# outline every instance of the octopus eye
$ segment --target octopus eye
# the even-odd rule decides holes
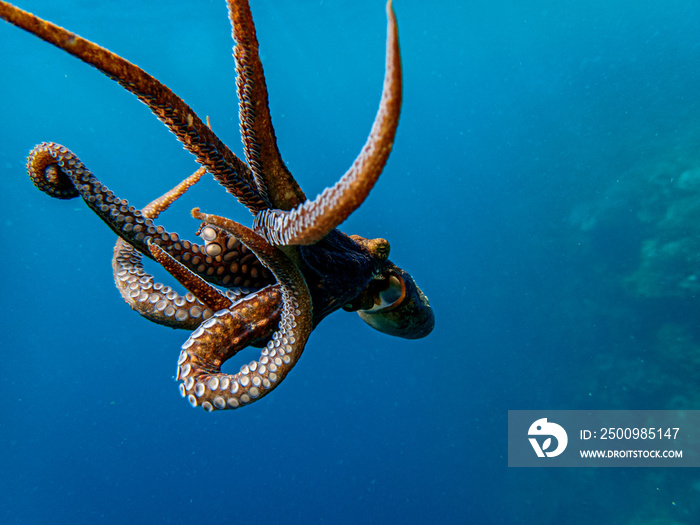
[[[399,305],[406,295],[406,286],[404,280],[397,275],[392,274],[387,278],[383,279],[384,283],[384,287],[376,294],[374,306],[364,312],[376,312],[382,310],[389,310]]]
[[[370,309],[358,310],[359,316],[369,325],[379,331],[391,335],[409,339],[417,339],[427,336],[432,330],[434,326],[434,314],[426,297],[409,274],[398,267],[393,267],[382,278],[383,282],[374,295],[374,304]]]

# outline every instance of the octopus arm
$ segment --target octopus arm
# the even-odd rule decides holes
[[[212,316],[215,310],[206,305],[191,293],[181,295],[170,287],[155,281],[154,277],[145,271],[142,262],[142,255],[123,239],[119,238],[115,246],[112,264],[115,284],[126,303],[135,311],[150,321],[169,327],[190,330],[194,330],[205,320]]]
[[[211,317],[215,311],[228,307],[234,301],[240,299],[247,294],[247,289],[232,288],[227,290],[225,296],[209,285],[198,276],[157,245],[149,244],[153,256],[173,275],[180,276],[178,280],[189,290],[185,295],[180,295],[171,287],[155,281],[154,277],[145,271],[142,262],[142,254],[121,238],[116,243],[113,260],[113,269],[115,283],[124,300],[131,308],[144,317],[156,323],[174,328],[194,330],[205,320]],[[203,287],[207,289],[203,292],[199,289]]]
[[[163,195],[155,199],[145,206],[141,211],[145,217],[153,219],[157,218],[162,212],[166,210],[189,189],[200,180],[206,171],[203,167],[199,169]]]
[[[117,284],[124,297],[125,287],[129,289],[125,298],[130,305],[142,292],[153,293],[147,282],[141,288],[135,282],[148,277],[140,263],[142,252],[152,258],[147,243],[153,242],[159,245],[191,270],[209,281],[226,286],[241,286],[256,290],[273,282],[272,275],[244,245],[230,235],[218,240],[223,246],[215,258],[207,254],[212,249],[207,243],[203,246],[180,239],[177,233],[166,231],[162,226],[154,224],[154,215],[148,208],[152,205],[164,210],[166,201],[177,198],[170,192],[146,207],[146,214],[132,206],[125,200],[120,199],[94,176],[76,155],[63,146],[53,143],[41,143],[30,152],[27,163],[27,170],[35,186],[52,197],[63,199],[69,199],[81,196],[90,209],[96,213],[115,233],[136,250],[127,250],[123,244],[118,245],[113,260],[114,277],[122,282]],[[172,191],[181,192],[201,172],[197,172]]]
[[[213,176],[220,183],[253,213],[267,207],[254,184],[250,170],[201,120],[187,104],[167,87],[137,66],[117,55],[61,27],[37,17],[6,2],[0,0],[0,17],[65,51],[96,68],[132,93],[154,113]]]
[[[259,54],[259,46],[251,13],[248,3],[229,0],[228,7],[235,45],[233,50],[236,64],[240,127],[246,159],[251,169],[256,186],[261,196],[268,203],[269,207],[289,210],[306,200],[304,193],[285,165],[279,151],[269,109],[267,88],[262,65]]]
[[[256,323],[267,323],[272,317],[270,309],[276,304],[272,298],[259,293],[251,294],[228,309],[220,311],[198,328],[183,346],[178,363],[178,379],[182,381],[179,392],[194,406],[201,406],[206,410],[237,408],[260,399],[277,387],[297,362],[302,353],[312,328],[312,305],[308,288],[300,271],[282,251],[269,244],[259,235],[242,225],[225,218],[201,213],[196,208],[192,213],[194,217],[228,231],[247,245],[272,272],[278,281],[278,287],[269,287],[263,290],[277,289],[281,295],[282,308],[277,329],[262,351],[259,359],[241,367],[240,371],[232,375],[221,373],[221,364],[246,343],[264,332]],[[247,338],[246,342],[239,341],[242,336]],[[250,324],[250,319],[260,320]]]
[[[162,283],[154,282],[154,277],[146,272],[143,267],[141,254],[123,239],[119,238],[114,248],[113,265],[115,283],[123,298],[131,308],[144,317],[156,323],[176,328],[195,330],[202,321],[207,319],[216,311],[229,307],[232,303],[231,297],[222,293],[176,259],[157,244],[149,243],[148,248],[153,259],[184,285],[188,292],[183,296]],[[206,243],[200,251],[214,257],[223,255],[229,263],[232,259],[237,266],[239,261],[255,257],[250,253],[242,257],[232,257],[241,254],[234,249],[241,246],[236,239],[224,233],[207,227],[202,235]],[[149,203],[140,211],[146,218],[155,219],[199,180],[206,170],[201,168],[168,192]],[[231,295],[235,297],[235,292],[227,292]],[[236,279],[243,280],[240,274]]]
[[[213,311],[221,310],[229,307],[233,302],[219,290],[208,283],[164,251],[161,247],[153,243],[149,243],[149,249],[154,259],[200,301]]]
[[[388,28],[385,75],[381,100],[370,134],[360,153],[350,168],[333,187],[327,188],[312,201],[306,201],[290,211],[271,209],[262,210],[255,218],[255,230],[261,232],[270,243],[277,245],[309,245],[317,242],[340,224],[357,208],[362,204],[382,172],[391,151],[398,123],[401,105],[402,89],[401,68],[397,25],[390,0],[387,5]]]

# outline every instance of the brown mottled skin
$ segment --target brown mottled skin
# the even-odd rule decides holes
[[[383,332],[406,338],[424,337],[434,328],[434,317],[427,299],[408,273],[389,262],[389,243],[383,239],[367,239],[342,233],[336,227],[361,205],[382,172],[392,148],[401,109],[401,67],[396,22],[390,0],[387,5],[388,27],[385,76],[381,102],[369,136],[357,159],[337,183],[309,201],[284,163],[277,145],[253,20],[247,0],[227,1],[233,32],[241,129],[246,163],[239,159],[189,107],[167,87],[130,62],[93,43],[0,0],[0,17],[79,58],[109,76],[147,105],[203,167],[172,190],[140,210],[117,197],[98,181],[74,154],[59,144],[43,143],[34,148],[28,159],[28,173],[37,187],[53,197],[68,199],[80,195],[91,209],[119,236],[113,259],[115,283],[129,305],[149,320],[175,328],[194,330],[182,348],[177,371],[181,394],[194,406],[202,406],[206,411],[235,408],[249,404],[272,391],[297,362],[314,327],[326,316],[339,309],[358,312],[369,325]],[[202,222],[203,245],[184,240],[155,223],[161,213],[207,172],[254,214],[253,230],[221,216],[192,211],[194,217]],[[142,255],[157,261],[189,291],[184,297],[154,279],[142,267]],[[232,375],[221,373],[221,364],[248,345],[264,346],[259,358]]]

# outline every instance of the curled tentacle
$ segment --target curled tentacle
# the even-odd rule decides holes
[[[142,255],[123,239],[118,238],[115,246],[112,264],[115,283],[123,298],[131,308],[144,317],[156,323],[174,328],[193,330],[204,320],[210,317],[216,309],[204,304],[191,293],[182,296],[168,286],[155,281],[153,277],[144,270],[142,263]],[[199,181],[205,172],[204,168],[200,168],[170,191],[148,204],[141,211],[145,218],[155,219],[192,186]]]
[[[206,410],[230,408],[236,408],[264,395],[281,381],[275,359],[278,355],[270,357],[268,348],[263,349],[260,359],[245,366],[235,375],[221,373],[222,364],[241,350],[257,341],[277,341],[281,339],[270,339],[279,326],[283,302],[280,285],[270,285],[237,301],[228,309],[219,311],[210,319],[199,326],[183,346],[178,362],[177,380],[182,381],[179,387],[181,395],[187,398],[193,406],[203,406]]]
[[[118,198],[87,169],[76,155],[64,147],[53,143],[41,143],[30,152],[27,167],[30,176],[39,189],[52,196],[60,198],[70,198],[80,195],[86,203],[116,234],[142,253],[151,257],[148,247],[149,241],[157,244],[175,258],[207,281],[225,286],[243,286],[257,289],[273,282],[271,275],[247,248],[231,237],[227,239],[226,250],[214,258],[207,255],[204,247],[179,238],[178,234],[168,232],[141,211],[129,205],[127,201]],[[243,265],[246,271],[242,272]]]
[[[194,406],[201,406],[206,410],[234,408],[250,403],[266,395],[276,387],[293,367],[302,353],[312,327],[312,306],[308,288],[300,271],[284,253],[269,244],[261,237],[246,227],[222,217],[202,214],[195,208],[192,216],[227,231],[241,240],[268,266],[277,279],[282,299],[282,310],[278,326],[258,360],[242,367],[235,375],[221,373],[221,364],[248,343],[240,338],[251,340],[259,337],[264,330],[254,325],[270,319],[269,310],[275,303],[275,298],[259,292],[250,295],[227,309],[218,312],[195,331],[183,346],[178,363],[178,379],[182,381],[179,392]],[[257,319],[251,328],[250,319]]]
[[[368,138],[363,148],[351,167],[333,187],[327,188],[312,201],[306,201],[290,211],[284,211],[276,209],[264,209],[256,215],[254,229],[262,234],[273,245],[307,245],[316,243],[346,219],[365,199],[380,175],[391,151],[398,123],[401,105],[401,68],[396,20],[390,0],[387,4],[388,30],[386,54],[386,65],[384,83],[380,106]]]
[[[152,275],[145,271],[142,262],[142,254],[121,238],[116,242],[112,264],[115,283],[126,303],[138,313],[151,321],[174,328],[193,330],[205,319],[209,318],[217,308],[202,302],[190,292],[182,296],[170,287],[156,281]],[[236,300],[250,291],[251,287],[227,289],[226,296],[231,300]],[[242,285],[251,280],[243,277],[247,274],[239,274],[234,279],[227,275],[227,281],[233,284],[234,280]],[[248,251],[244,258],[254,256]],[[249,272],[252,271],[244,264],[243,269]],[[239,263],[233,261],[231,265]]]
[[[27,162],[27,171],[33,184],[40,190],[52,197],[65,200],[72,199],[79,196],[80,194],[70,177],[58,168],[56,161],[55,155],[48,154],[44,154],[44,149],[48,149],[50,145],[42,144],[35,147],[28,157]]]
[[[166,86],[135,65],[121,57],[63,28],[5,2],[0,2],[0,17],[91,65],[132,93],[156,115],[197,159],[227,190],[254,213],[266,207],[265,201],[261,198],[255,185],[249,168],[204,124],[189,106]]]
[[[162,325],[190,330],[194,330],[203,321],[212,316],[214,311],[195,297],[192,293],[188,293],[183,296],[171,288],[155,281],[152,275],[148,274],[143,268],[141,254],[122,239],[118,239],[115,247],[113,261],[113,269],[116,286],[127,304],[145,318]]]

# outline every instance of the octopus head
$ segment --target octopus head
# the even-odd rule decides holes
[[[345,309],[357,310],[358,314],[369,326],[383,333],[408,339],[416,339],[425,337],[433,330],[435,322],[434,314],[430,306],[428,299],[416,284],[413,278],[407,272],[387,261],[387,265],[378,277],[372,281],[358,298],[353,307]]]
[[[389,335],[410,339],[418,339],[426,336],[434,329],[435,320],[428,299],[416,284],[410,274],[392,263],[388,258],[390,251],[390,244],[384,239],[368,239],[352,234],[352,239],[363,247],[371,256],[377,268],[375,277],[356,298],[343,308],[347,311],[357,311],[361,318],[374,329]]]

